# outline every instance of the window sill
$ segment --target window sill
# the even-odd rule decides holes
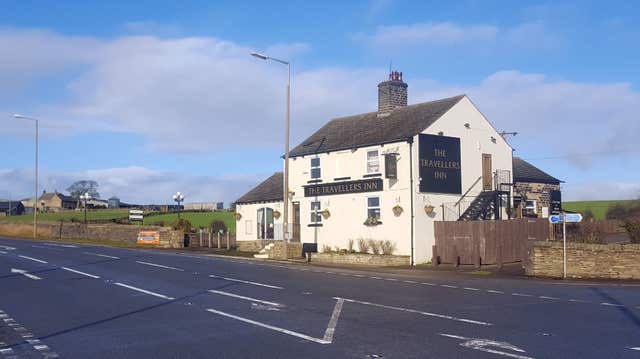
[[[381,177],[382,177],[382,174],[380,173],[373,173],[371,174],[367,174],[363,175],[363,178]]]
[[[320,183],[323,181],[320,179],[315,179],[307,181],[307,183],[312,184],[316,183]]]
[[[324,225],[321,223],[312,223],[307,225],[309,226],[307,227],[321,227]]]
[[[339,178],[334,178],[334,182],[335,181],[350,180],[352,178],[350,177],[337,177]]]

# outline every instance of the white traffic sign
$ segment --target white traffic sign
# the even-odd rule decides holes
[[[553,215],[549,216],[549,222],[553,224],[562,223],[564,222],[571,223],[581,222],[583,218],[581,214],[579,213],[564,213],[566,214]]]
[[[143,221],[144,216],[142,210],[132,209],[130,210],[129,211],[129,220],[132,221]]]
[[[564,222],[563,221],[563,216],[561,215],[552,215],[550,216],[549,217],[549,222],[553,224],[560,223]]]
[[[32,274],[31,274],[24,270],[12,268],[11,271],[11,273],[18,273],[23,275],[28,278],[35,280],[40,280],[41,278]]]

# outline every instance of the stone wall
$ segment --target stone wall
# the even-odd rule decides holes
[[[79,223],[62,222],[60,223],[38,223],[38,238],[49,239],[83,239],[105,241],[123,242],[135,247],[137,242],[138,232],[141,230],[160,231],[160,243],[159,247],[168,248],[181,248],[183,245],[183,236],[182,231],[176,231],[167,227],[108,224],[90,224],[86,225]],[[0,235],[4,235],[12,237],[32,238],[33,234],[33,226],[29,224],[5,223],[0,223]]]
[[[640,244],[597,244],[567,243],[567,276],[573,278],[597,278],[620,279],[640,279]],[[563,277],[563,247],[562,242],[535,242],[529,252],[529,258],[524,262],[526,275],[546,277]]]
[[[543,216],[542,215],[542,207],[547,207],[550,211],[551,201],[550,196],[552,191],[556,190],[560,191],[560,185],[552,184],[537,183],[521,182],[517,182],[514,186],[514,193],[525,193],[528,200],[536,200],[536,212],[539,217]]]
[[[244,241],[237,241],[236,243],[237,249],[238,251],[249,252],[258,252],[266,246],[268,244],[276,242],[272,240],[254,240],[246,241],[242,240]]]
[[[345,264],[350,264],[374,266],[405,266],[410,264],[410,256],[384,255],[362,254],[359,253],[351,254],[328,253],[311,253],[311,263]]]

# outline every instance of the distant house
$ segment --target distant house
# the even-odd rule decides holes
[[[209,210],[207,211],[222,210],[223,208],[223,202],[191,202],[193,203],[188,203],[184,204],[184,210]]]
[[[108,199],[108,208],[113,209],[111,208],[116,209],[121,207],[120,199],[118,197],[114,196]]]
[[[19,215],[24,214],[25,208],[21,201],[13,200],[15,201],[7,200],[0,200],[0,216],[8,216]]]
[[[59,193],[56,191],[48,193],[44,190],[43,193],[38,200],[38,209],[45,212],[50,211],[57,211],[70,209],[74,209],[78,207],[78,200],[66,195]]]
[[[550,175],[536,167],[530,163],[518,157],[513,157],[514,202],[514,208],[522,213],[522,217],[535,217],[546,218],[551,214],[558,214],[562,211],[561,204],[561,197],[560,184],[562,181]]]

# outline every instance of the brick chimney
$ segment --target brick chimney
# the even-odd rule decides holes
[[[391,71],[387,81],[384,81],[378,84],[378,115],[387,115],[392,112],[395,108],[407,106],[407,84],[402,81],[402,72],[395,71]]]

